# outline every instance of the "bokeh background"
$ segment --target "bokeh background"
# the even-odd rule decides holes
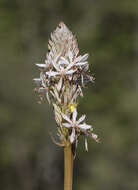
[[[81,55],[89,51],[89,62],[91,71],[96,78],[95,84],[90,84],[88,88],[84,89],[84,98],[80,100],[80,114],[87,113],[87,121],[94,126],[95,131],[99,136],[101,140],[100,145],[89,139],[89,151],[87,154],[84,149],[84,138],[80,139],[80,143],[78,149],[74,169],[74,181],[73,188],[77,190],[137,190],[138,188],[138,81],[138,28],[137,24],[138,20],[138,2],[129,0],[117,0],[115,1],[107,0],[25,0],[0,0],[0,190],[59,190],[63,189],[63,150],[55,145],[51,140],[50,133],[56,136],[56,127],[51,107],[46,103],[41,105],[37,103],[38,98],[33,91],[34,86],[32,80],[40,74],[34,63],[39,62],[44,62],[47,49],[47,44],[50,34],[56,27],[60,21],[64,21],[77,37],[79,44]]]

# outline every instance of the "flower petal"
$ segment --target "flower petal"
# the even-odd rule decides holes
[[[67,116],[63,113],[61,114],[63,118],[64,119],[70,123],[72,123],[72,121],[67,117],[69,116]]]
[[[88,153],[88,145],[87,138],[85,138],[85,148]]]
[[[34,78],[33,81],[34,81],[36,85],[40,85],[41,83],[41,79],[39,78]]]
[[[49,77],[59,75],[59,73],[58,72],[50,71],[45,73],[49,76]]]
[[[87,61],[85,60],[88,58],[88,54],[84,54],[83,56],[79,56],[75,59],[75,63]]]
[[[87,60],[87,59],[89,55],[87,53],[85,54],[81,57],[81,62]]]
[[[72,118],[74,123],[76,120],[77,115],[77,111],[78,110],[74,109],[73,116],[74,117]]]
[[[82,74],[81,76],[81,81],[83,87],[84,85],[84,78]]]
[[[46,87],[45,80],[45,76],[43,72],[40,73],[40,78],[42,82],[42,86],[45,87]]]
[[[71,128],[71,124],[69,123],[62,123],[62,124],[64,127]]]
[[[86,117],[86,115],[82,115],[77,122],[78,124],[82,122],[82,120],[83,122]]]
[[[84,123],[85,124],[80,124],[78,127],[83,130],[87,130],[91,128],[91,126]]]
[[[56,57],[54,60],[55,64],[57,62],[61,55],[61,51]]]
[[[36,66],[38,66],[40,68],[46,68],[46,64],[41,64],[37,63]]]
[[[66,68],[65,70],[68,71],[72,66],[73,68],[74,62],[70,63],[69,64]]]
[[[59,60],[58,64],[62,66],[67,65],[63,60]]]
[[[70,136],[70,142],[73,143],[75,139],[75,129],[73,127],[72,132]]]
[[[68,65],[70,63],[63,57],[61,57],[60,60],[64,62],[63,63]]]
[[[56,71],[60,72],[60,69],[55,61],[52,61],[52,64],[56,70]]]
[[[87,64],[83,66],[83,71],[86,72],[88,71],[89,67],[89,65]]]
[[[69,50],[68,55],[70,62],[72,62],[73,56],[72,52],[70,51]]]
[[[87,65],[88,64],[87,60],[86,62],[79,62],[74,65],[79,66]]]
[[[75,70],[70,70],[65,73],[67,74],[74,74],[72,73],[76,72],[76,68]]]
[[[79,56],[75,59],[75,63],[80,62],[82,57],[83,56]]]

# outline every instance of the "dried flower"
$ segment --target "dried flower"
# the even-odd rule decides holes
[[[78,104],[77,99],[79,96],[83,96],[82,87],[86,86],[88,82],[93,82],[93,77],[89,75],[88,67],[89,68],[87,59],[89,54],[84,54],[83,56],[79,55],[78,43],[76,39],[71,32],[63,22],[61,22],[54,32],[51,34],[51,38],[48,45],[48,52],[46,56],[45,64],[41,64],[37,63],[36,65],[40,70],[40,78],[35,78],[34,81],[37,85],[36,90],[40,96],[41,100],[47,98],[48,102],[52,104],[54,108],[55,118],[58,128],[58,135],[61,141],[62,145],[68,142],[72,144],[77,144],[80,134],[85,136],[85,147],[88,151],[87,139],[86,137],[89,136],[93,138],[93,139],[97,141],[97,135],[92,133],[93,129],[91,125],[87,125],[84,121],[85,119],[85,115],[82,115],[77,121],[77,106]]]

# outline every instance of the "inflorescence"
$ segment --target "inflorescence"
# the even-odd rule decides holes
[[[46,55],[46,59],[44,64],[35,64],[40,70],[40,78],[33,79],[37,86],[35,89],[38,93],[42,102],[46,98],[48,102],[52,104],[54,108],[55,119],[57,124],[58,130],[58,135],[61,143],[59,144],[62,146],[66,146],[71,143],[77,147],[79,135],[85,135],[85,147],[88,151],[87,139],[87,135],[91,137],[98,142],[98,138],[96,134],[93,133],[93,128],[91,125],[87,125],[85,122],[86,115],[82,115],[78,120],[77,117],[77,108],[78,104],[77,99],[79,96],[83,97],[82,88],[86,86],[88,82],[93,82],[94,78],[89,75],[89,67],[87,59],[89,54],[84,54],[83,56],[79,55],[78,43],[76,39],[71,32],[62,21],[52,34],[48,44],[48,51]]]

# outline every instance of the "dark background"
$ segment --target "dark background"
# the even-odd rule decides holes
[[[56,136],[56,127],[51,107],[47,104],[37,104],[38,98],[34,93],[32,79],[39,76],[39,72],[33,63],[38,62],[44,62],[47,45],[50,34],[56,27],[60,21],[64,21],[65,23],[77,37],[81,54],[89,52],[89,62],[91,71],[96,78],[95,84],[88,86],[84,91],[84,98],[80,100],[79,110],[81,114],[86,112],[88,124],[93,124],[96,133],[98,134],[101,140],[100,144],[95,143],[93,140],[89,139],[89,151],[87,154],[84,149],[84,138],[80,139],[74,170],[74,184],[73,189],[80,190],[138,190],[138,119],[137,115],[138,107],[138,32],[137,21],[138,23],[138,5],[135,0],[117,0],[115,1],[107,0],[12,0],[0,0],[0,190],[59,190],[63,189],[63,150],[55,145],[51,140],[50,133]]]

